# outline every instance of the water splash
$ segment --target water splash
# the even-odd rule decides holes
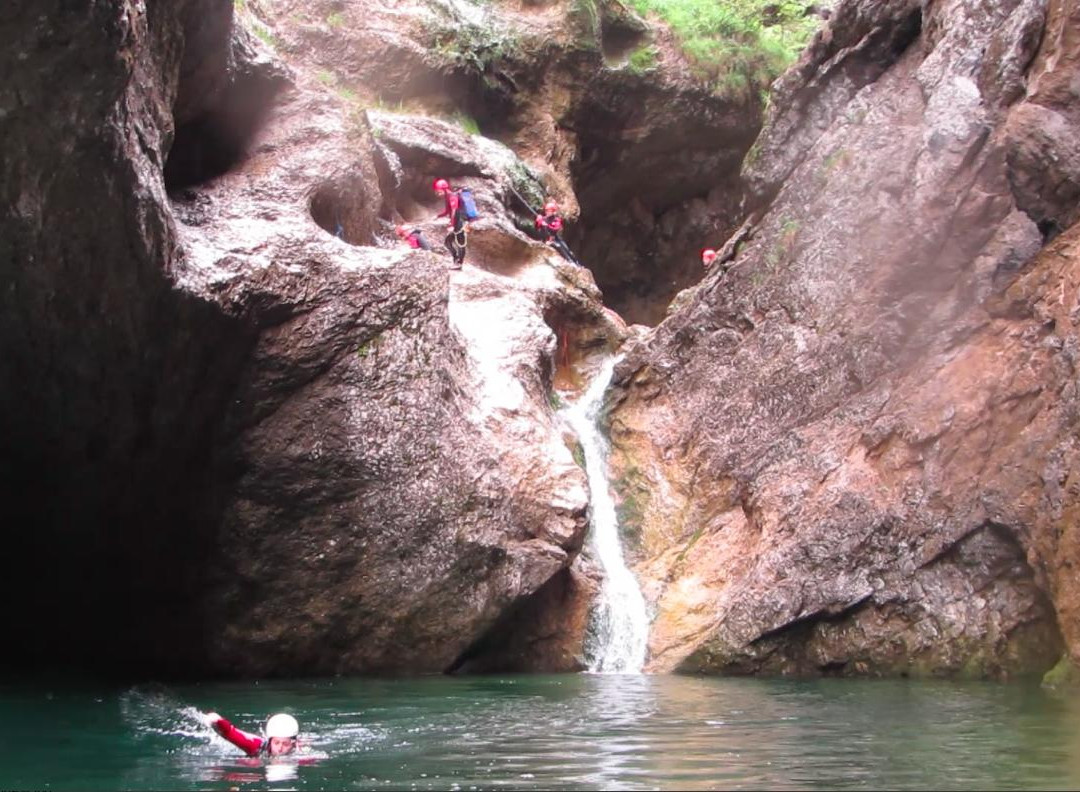
[[[605,572],[605,579],[593,619],[592,645],[587,649],[590,670],[603,673],[639,673],[644,663],[647,643],[648,621],[644,600],[636,580],[626,565],[621,548],[615,505],[608,486],[607,473],[608,446],[597,427],[597,417],[618,358],[612,358],[606,361],[583,395],[563,411],[564,418],[576,433],[583,450],[590,493],[591,515],[590,542]]]
[[[157,686],[147,685],[133,688],[121,695],[119,704],[122,716],[129,727],[137,735],[193,738],[208,743],[214,734],[203,713],[193,706],[186,705],[167,690]]]

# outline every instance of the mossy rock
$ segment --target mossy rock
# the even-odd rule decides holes
[[[1080,689],[1080,670],[1072,662],[1067,654],[1063,654],[1057,664],[1043,676],[1042,685],[1049,688],[1058,689]]]

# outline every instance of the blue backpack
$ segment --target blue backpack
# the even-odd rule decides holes
[[[474,198],[469,188],[460,188],[458,193],[461,203],[461,208],[466,219],[470,221],[475,220],[480,216],[476,206]]]

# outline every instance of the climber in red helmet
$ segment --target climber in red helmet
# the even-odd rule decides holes
[[[466,254],[468,227],[460,196],[444,178],[437,178],[433,184],[433,189],[442,195],[445,201],[445,209],[435,217],[445,217],[449,218],[448,232],[444,242],[451,254],[455,269],[461,269]]]
[[[432,250],[426,239],[418,228],[409,229],[406,225],[398,225],[395,230],[398,237],[409,245],[413,249]]]
[[[563,221],[560,214],[558,205],[554,200],[548,199],[545,203],[542,214],[538,214],[535,219],[535,224],[542,237],[543,241],[555,248],[563,257],[575,265],[580,264],[560,235],[563,225]]]
[[[701,259],[703,267],[707,269],[713,264],[717,257],[717,251],[713,249],[703,249],[701,252]]]

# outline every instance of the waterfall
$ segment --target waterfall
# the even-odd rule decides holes
[[[583,450],[590,493],[591,521],[589,540],[605,572],[605,579],[593,619],[592,647],[587,653],[590,671],[616,673],[639,673],[644,663],[648,626],[644,600],[637,582],[625,563],[620,542],[615,505],[609,489],[607,477],[607,445],[597,426],[597,416],[618,358],[607,360],[584,394],[563,411],[564,418],[576,433]]]

